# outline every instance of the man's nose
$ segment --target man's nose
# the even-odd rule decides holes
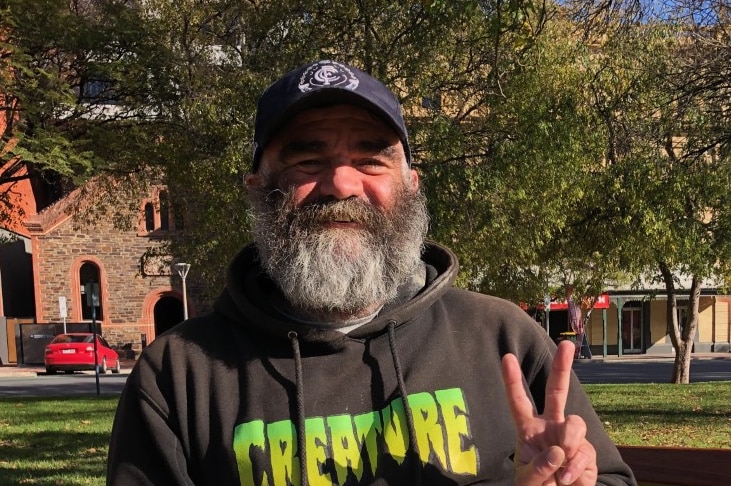
[[[331,197],[340,200],[361,196],[363,191],[362,174],[355,168],[349,165],[338,164],[332,167],[324,173],[320,185],[320,190],[321,196]]]

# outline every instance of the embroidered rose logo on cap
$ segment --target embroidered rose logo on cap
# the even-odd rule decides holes
[[[307,92],[315,89],[329,87],[341,87],[347,89],[354,90],[359,86],[359,81],[351,69],[344,65],[333,61],[322,61],[309,67],[303,73],[298,86],[301,92]]]

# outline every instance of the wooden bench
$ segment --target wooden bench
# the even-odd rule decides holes
[[[731,449],[708,449],[669,447],[617,446],[623,458],[633,471],[639,484],[643,485],[664,486],[676,485],[689,486],[714,486],[731,485]]]

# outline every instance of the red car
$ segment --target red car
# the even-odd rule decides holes
[[[45,349],[45,365],[47,374],[54,374],[60,370],[69,373],[76,371],[95,370],[93,333],[67,333],[57,335]],[[102,336],[97,333],[97,362],[100,373],[105,373],[110,370],[114,373],[120,373],[121,365],[117,351],[113,350]]]

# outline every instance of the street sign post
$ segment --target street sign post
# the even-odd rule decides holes
[[[99,285],[93,282],[89,282],[86,286],[85,292],[87,300],[87,304],[91,307],[92,324],[93,344],[95,368],[96,389],[97,395],[100,395],[99,367],[98,360],[97,334],[96,317],[96,309],[99,305]]]
[[[67,315],[68,317],[67,310],[67,304],[66,297],[64,296],[59,296],[58,300],[59,302],[59,307],[60,317],[62,318],[63,322],[63,333],[65,334],[67,331],[66,325]]]
[[[551,335],[550,334],[550,319],[549,314],[550,316],[551,300],[550,295],[546,294],[544,297],[545,324],[547,334]]]

